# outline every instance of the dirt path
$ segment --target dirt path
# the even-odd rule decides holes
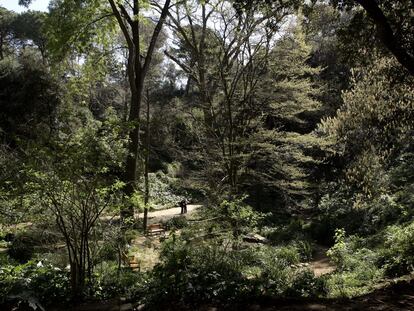
[[[173,207],[175,208],[163,209],[165,210],[150,211],[148,214],[149,224],[167,220],[174,217],[182,215],[180,214],[181,208],[179,207]],[[187,206],[187,215],[191,214],[202,206],[203,205],[197,204],[190,204],[188,205]],[[117,215],[113,216],[101,216],[100,218],[101,220],[110,221],[116,221],[120,219],[120,215]],[[141,219],[143,218],[143,213],[137,213],[136,212],[135,217]]]
[[[169,209],[154,211],[148,213],[149,222],[152,223],[162,220],[167,220],[174,217],[182,215],[180,214],[181,208],[179,207],[175,207]],[[187,215],[192,213],[201,207],[202,207],[202,205],[190,204],[188,205],[187,206]],[[143,213],[140,213],[135,215],[136,217],[141,218],[143,217]]]
[[[331,262],[329,258],[326,254],[328,248],[323,247],[321,246],[317,246],[312,261],[309,262],[309,267],[314,273],[316,277],[319,277],[323,275],[328,274],[332,272],[336,269],[335,265]]]

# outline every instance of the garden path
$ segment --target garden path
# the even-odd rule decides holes
[[[328,274],[332,272],[336,269],[336,267],[332,262],[328,256],[326,254],[328,248],[321,246],[317,246],[314,255],[312,259],[309,263],[309,267],[314,273],[316,277],[319,277],[323,275]]]

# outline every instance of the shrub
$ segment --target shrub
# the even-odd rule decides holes
[[[147,289],[148,278],[147,274],[134,272],[128,268],[119,270],[116,263],[109,262],[105,262],[95,274],[94,289],[94,295],[100,299],[108,299],[116,297],[124,297],[129,300],[138,300],[145,296],[145,292]]]
[[[358,253],[357,257],[361,260],[359,264],[349,271],[345,270],[331,275],[326,279],[326,286],[329,297],[353,297],[365,294],[373,290],[376,283],[382,278],[383,274],[382,270],[377,268],[375,265],[370,262],[364,261]]]
[[[69,275],[68,271],[60,269],[49,264],[45,264],[32,262],[25,263],[27,264],[16,266],[6,266],[0,267],[0,304],[9,300],[28,301],[38,301],[41,305],[46,305],[58,302],[61,303],[69,297]]]
[[[385,238],[384,247],[381,252],[383,257],[382,261],[387,274],[389,275],[396,276],[411,272],[414,270],[414,246],[413,242],[414,238],[414,222],[405,226],[389,226],[385,232]]]
[[[272,228],[266,227],[261,229],[266,238],[267,238],[273,243],[271,244],[277,245],[283,243],[291,242],[293,240],[306,240],[305,232],[306,224],[302,220],[296,219],[292,219],[286,224],[282,224],[278,226]]]
[[[302,262],[303,261],[307,261],[311,260],[313,253],[313,249],[314,247],[311,242],[310,242],[306,240],[296,240],[298,241],[294,241],[293,244],[296,248],[300,256]]]
[[[99,261],[114,261],[118,259],[119,253],[118,255],[118,250],[115,248],[113,244],[107,243],[103,243],[98,252],[98,256],[97,257]]]
[[[233,232],[233,236],[236,238],[246,231],[250,231],[252,227],[257,226],[260,221],[264,218],[264,214],[254,211],[252,207],[244,203],[245,197],[239,197],[231,201],[223,200],[219,208],[220,212],[218,213],[227,220]]]
[[[299,269],[294,272],[291,277],[291,283],[286,291],[286,296],[297,297],[312,297],[326,295],[325,282],[323,278],[316,278],[313,272],[310,269],[306,268],[304,269]]]
[[[241,248],[238,242],[229,237],[215,239],[198,243],[189,243],[174,236],[165,241],[161,255],[161,261],[153,271],[151,290],[152,301],[181,301],[187,304],[197,304],[205,302],[216,302],[227,303],[237,300],[265,294],[275,296],[310,296],[322,291],[323,283],[315,279],[311,271],[295,268],[302,259],[296,244],[282,247],[275,247],[263,245]]]
[[[138,237],[139,235],[140,234],[138,230],[132,229],[127,229],[125,233],[125,237],[124,237],[126,242],[129,243],[133,242],[131,241]]]
[[[19,262],[20,263],[24,263],[28,261],[32,258],[34,251],[34,246],[35,242],[34,241],[31,237],[24,233],[18,233],[12,240],[8,248],[8,255],[13,259]]]
[[[184,300],[188,303],[199,303],[207,301],[224,301],[231,300],[239,296],[245,288],[246,281],[243,276],[242,269],[248,259],[246,254],[229,249],[217,243],[205,244],[201,244],[194,247],[190,247],[184,242],[174,238],[166,241],[161,256],[161,263],[154,268],[154,278],[153,291],[155,299],[173,300],[171,301]]]
[[[291,277],[294,269],[290,266],[299,262],[299,254],[292,248],[275,249],[269,248],[262,248],[262,249],[258,257],[261,270],[261,274],[257,281],[259,288],[259,293],[275,296],[281,296],[289,287],[288,281]]]
[[[344,229],[336,230],[335,238],[336,243],[328,252],[328,254],[337,266],[337,272],[328,276],[326,282],[328,296],[333,297],[351,297],[367,293],[372,290],[374,285],[383,277],[383,270],[378,267],[378,263],[379,255],[374,251],[360,246],[360,239],[355,236],[346,238]]]
[[[170,219],[165,223],[165,227],[169,230],[180,229],[184,228],[188,226],[188,222],[186,217],[182,216],[177,216]]]
[[[273,247],[263,246],[257,249],[255,253],[259,261],[258,265],[261,271],[261,274],[257,281],[259,289],[259,293],[263,293],[274,296],[290,296],[303,297],[312,295],[320,292],[320,286],[313,288],[313,285],[318,283],[313,274],[310,270],[301,268],[297,269],[296,266],[301,260],[301,256],[296,245],[292,244],[287,246],[279,247]]]

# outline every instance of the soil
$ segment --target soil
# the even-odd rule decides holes
[[[176,217],[182,215],[181,213],[180,215],[181,208],[179,207],[175,207],[173,208],[167,209],[150,212],[148,214],[149,224],[167,220],[171,218]],[[183,214],[185,215],[193,213],[195,211],[203,205],[198,205],[190,204],[188,205],[187,206],[187,214]],[[143,213],[139,213],[141,214],[137,214],[138,218],[142,218],[143,217]]]
[[[328,248],[323,247],[321,246],[317,246],[314,254],[313,257],[312,261],[309,262],[309,268],[313,271],[315,276],[319,277],[326,274],[332,273],[336,269],[335,265],[331,262],[329,258],[326,254]]]
[[[178,207],[173,207],[175,208],[171,208],[162,210],[150,211],[148,214],[148,224],[156,223],[161,221],[165,221],[171,218],[182,215],[180,212],[182,208]],[[188,204],[190,205],[187,205],[187,214],[184,215],[186,215],[191,214],[203,205],[192,204]],[[101,220],[110,221],[116,221],[120,219],[120,215],[110,216],[105,215],[105,216],[100,217]],[[143,217],[143,213],[136,213],[134,218],[140,219],[144,218]]]

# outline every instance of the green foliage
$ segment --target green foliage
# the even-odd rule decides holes
[[[374,286],[383,276],[384,270],[378,267],[379,255],[374,251],[364,247],[359,242],[356,236],[346,238],[344,229],[336,230],[335,238],[336,243],[328,252],[328,254],[337,266],[337,271],[329,275],[326,281],[326,286],[329,297],[352,297],[364,294],[370,292]]]
[[[0,267],[0,302],[4,303],[10,300],[15,300],[28,302],[37,301],[44,306],[55,303],[61,303],[69,298],[69,273],[50,264],[39,262],[29,262],[19,266],[9,266],[5,265]]]
[[[319,91],[318,77],[321,68],[313,68],[307,63],[310,57],[311,47],[306,43],[302,26],[299,20],[296,25],[289,28],[285,35],[280,39],[269,54],[268,65],[265,76],[261,77],[263,85],[258,92],[259,96],[263,96],[264,107],[260,107],[263,111],[264,116],[249,140],[252,148],[246,162],[247,169],[244,175],[244,184],[249,195],[255,199],[254,206],[274,205],[289,206],[305,205],[315,189],[314,179],[309,168],[318,166],[318,159],[314,155],[316,150],[324,150],[324,142],[311,132],[315,128],[317,117],[321,104],[316,98]]]
[[[10,57],[0,60],[0,87],[2,91],[0,94],[0,102],[2,103],[0,111],[0,135],[6,142],[15,144],[19,142],[23,145],[34,140],[43,140],[49,137],[56,124],[52,121],[56,116],[56,110],[60,103],[60,94],[61,88],[56,80],[42,61],[39,56],[29,49],[22,52],[19,57]]]
[[[120,191],[125,185],[116,178],[108,178],[122,163],[122,159],[124,155],[123,140],[120,136],[120,127],[112,113],[109,109],[106,120],[98,121],[92,118],[89,111],[80,107],[76,110],[72,110],[65,106],[67,115],[60,127],[58,135],[48,146],[31,145],[32,155],[25,168],[25,173],[29,181],[26,184],[26,191],[34,194],[37,198],[36,204],[42,207],[41,211],[43,215],[56,220],[57,228],[62,235],[68,251],[68,257],[71,267],[71,276],[76,282],[72,283],[73,295],[84,295],[84,284],[91,279],[86,277],[86,273],[92,271],[94,259],[90,251],[99,242],[91,237],[99,233],[97,225],[102,214],[110,205],[113,209],[122,205]]]
[[[100,265],[95,273],[94,280],[94,287],[93,289],[94,297],[101,299],[108,299],[122,297],[126,298],[128,300],[141,300],[145,296],[149,280],[146,274],[131,271],[129,268],[121,270],[118,269],[117,265],[112,262],[105,262]]]
[[[155,267],[154,274],[155,280],[154,298],[159,299],[169,299],[182,300],[193,303],[200,303],[204,301],[219,301],[232,300],[244,291],[246,282],[243,277],[241,271],[248,254],[238,253],[214,243],[207,245],[200,245],[197,247],[191,247],[174,237],[166,242],[161,255],[161,263]]]
[[[358,57],[344,64],[348,55],[340,45],[339,30],[351,20],[350,27],[365,19],[361,9],[339,14],[325,3],[305,2],[306,19],[298,12],[296,18],[290,18],[299,1],[271,1],[265,5],[257,2],[198,1],[177,3],[169,18],[176,39],[170,52],[175,65],[165,65],[162,52],[154,56],[146,86],[150,107],[149,137],[150,207],[172,207],[191,193],[208,194],[214,207],[198,214],[207,218],[192,222],[183,217],[174,217],[165,223],[168,229],[181,229],[162,243],[160,261],[152,272],[134,273],[120,262],[127,244],[137,237],[137,232],[100,217],[106,212],[117,213],[128,205],[141,212],[144,205],[142,180],[136,182],[136,192],[128,198],[123,197],[124,182],[120,181],[127,156],[128,134],[140,121],[127,122],[132,84],[140,72],[126,71],[123,39],[118,38],[119,27],[107,0],[52,0],[49,14],[32,12],[15,14],[0,7],[0,206],[1,226],[29,221],[60,233],[40,239],[32,230],[17,234],[12,242],[1,241],[1,247],[9,248],[0,260],[0,303],[10,299],[24,300],[35,304],[64,303],[69,296],[69,277],[81,296],[86,293],[99,299],[125,297],[150,307],[160,303],[181,302],[188,305],[227,303],[264,295],[276,297],[311,297],[326,294],[330,297],[350,297],[369,292],[385,273],[392,276],[413,272],[414,266],[412,207],[414,201],[413,78],[401,75],[402,69],[393,60],[383,57],[367,60],[367,50],[356,39],[374,37],[368,32],[355,32]],[[337,267],[335,273],[316,279],[303,262],[311,260],[313,247],[308,234],[320,242],[335,242],[328,254]],[[141,55],[135,57],[136,61],[144,57],[154,25],[149,17],[156,2],[139,1],[141,12],[131,18],[139,23]],[[392,22],[401,21],[408,28],[408,0],[391,6],[389,1],[378,3]],[[49,265],[30,263],[14,267],[9,265],[12,261],[25,262],[35,258],[52,258],[63,267],[70,261],[71,272]],[[257,232],[269,239],[271,245],[255,245],[243,241],[243,235]],[[350,89],[340,94],[348,84],[348,63],[372,65],[354,71]],[[412,38],[403,31],[397,34],[410,51]],[[67,244],[55,255],[48,253],[55,241]],[[327,113],[331,115],[315,130],[321,116]],[[142,253],[141,245],[133,245],[130,252]],[[150,239],[144,247],[152,243],[156,255],[158,243]],[[127,13],[121,12],[129,32]],[[155,49],[166,43],[164,34]],[[282,27],[287,15],[292,24]],[[318,182],[324,178],[328,181],[320,187]],[[49,247],[44,254],[38,246]],[[128,1],[114,1],[117,6]],[[266,215],[256,211],[273,211]],[[282,36],[273,37],[281,29]]]
[[[319,129],[328,134],[334,143],[332,163],[337,168],[332,171],[340,177],[337,181],[326,184],[319,205],[321,213],[321,227],[328,228],[331,233],[336,228],[346,228],[348,232],[358,232],[364,234],[377,232],[393,222],[410,220],[410,213],[411,165],[405,159],[409,159],[412,152],[413,93],[411,77],[395,78],[395,62],[388,59],[381,59],[374,65],[354,73],[353,88],[343,94],[344,106],[339,109],[335,117],[326,119]]]
[[[139,231],[134,229],[129,229],[125,231],[124,236],[126,242],[127,240],[127,243],[131,243],[131,241],[135,239],[139,234]]]
[[[178,216],[170,219],[165,223],[165,228],[166,226],[167,230],[171,230],[182,229],[188,226],[188,221],[186,217],[184,216]]]
[[[110,42],[114,35],[115,25],[115,19],[109,18],[108,12],[109,4],[105,1],[91,0],[75,1],[54,0],[50,5],[50,11],[46,23],[46,28],[49,40],[48,47],[56,59],[61,61],[67,55],[69,51],[76,51],[80,53],[94,53],[97,47],[107,46]]]
[[[171,208],[172,207],[177,206],[180,201],[186,198],[187,200],[190,199],[187,194],[180,186],[180,180],[176,178],[170,176],[166,174],[161,171],[157,171],[159,172],[149,174],[150,196],[150,201],[152,205]],[[143,183],[141,183],[139,188],[144,189]]]
[[[413,243],[414,235],[414,223],[409,223],[411,224],[398,226],[398,225],[391,226],[386,229],[384,233],[384,237],[385,239],[383,247],[380,251],[381,255],[381,261],[383,264],[387,274],[393,276],[397,276],[410,273],[414,270],[414,247]]]
[[[225,221],[229,222],[231,229],[232,227],[233,234],[236,238],[250,228],[256,227],[261,219],[263,219],[264,215],[258,212],[254,211],[252,207],[244,203],[245,197],[234,198],[232,201],[223,200],[219,207],[218,213],[224,217]]]
[[[272,224],[272,226],[268,226],[262,227],[260,229],[261,234],[268,238],[272,244],[277,245],[288,243],[294,241],[300,243],[308,244],[308,239],[307,234],[308,226],[307,222],[300,219],[295,218],[282,221],[278,224]]]
[[[234,240],[223,238],[218,238],[201,242],[188,242],[175,236],[165,241],[161,255],[161,263],[154,268],[151,295],[159,303],[170,300],[193,304],[197,305],[207,301],[224,303],[263,295],[304,297],[323,293],[323,283],[316,280],[311,272],[303,268],[295,268],[302,258],[297,245],[291,245],[282,247],[258,246],[243,248],[237,247],[238,243]]]
[[[376,65],[359,73],[363,77],[358,80],[356,74],[353,83],[353,89],[343,94],[345,105],[339,110],[336,117],[326,119],[322,124],[321,129],[337,139],[337,151],[347,159],[350,164],[347,168],[346,173],[347,180],[356,188],[368,195],[373,196],[384,191],[387,184],[387,177],[384,173],[384,166],[389,163],[403,146],[410,136],[413,117],[412,109],[414,100],[412,96],[413,92],[411,77],[395,83],[390,70],[395,64],[387,59],[380,59]]]

